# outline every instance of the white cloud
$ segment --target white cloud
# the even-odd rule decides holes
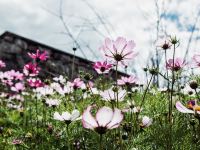
[[[96,12],[100,15],[106,24],[104,26],[95,14],[87,5],[83,0],[76,0],[72,1],[68,0],[63,0],[63,11],[65,19],[71,31],[76,37],[80,30],[83,30],[79,36],[78,40],[83,47],[84,51],[88,57],[88,59],[95,60],[96,58],[85,46],[87,42],[95,52],[96,56],[101,56],[98,49],[104,38],[104,36],[110,36],[115,39],[118,36],[123,36],[130,40],[131,39],[135,40],[137,46],[136,48],[140,53],[134,64],[139,64],[143,67],[146,63],[146,60],[149,53],[155,52],[156,28],[157,18],[155,0],[87,0],[94,8]],[[0,28],[0,32],[4,32],[6,29],[16,33],[40,42],[50,45],[68,52],[72,52],[71,49],[74,45],[69,37],[59,33],[65,30],[59,19],[47,12],[45,8],[54,13],[59,13],[59,0],[13,0],[0,0],[0,15],[1,21]],[[159,13],[166,11],[166,14],[172,13],[176,15],[178,14],[178,22],[182,27],[181,31],[176,21],[171,18],[166,19],[162,18],[161,24],[168,34],[177,35],[180,39],[181,45],[177,53],[178,56],[183,56],[185,51],[190,33],[186,30],[188,25],[193,25],[200,4],[200,0],[158,0]],[[200,45],[200,43],[194,40],[191,44],[191,51],[197,52]],[[194,37],[198,36],[198,32],[194,32]],[[139,68],[138,66],[134,65],[134,67]],[[110,34],[105,30],[109,30]],[[81,56],[80,52],[77,54]]]

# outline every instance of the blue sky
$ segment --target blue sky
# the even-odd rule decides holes
[[[139,53],[138,57],[130,64],[129,73],[133,73],[133,68],[137,70],[145,66],[149,55],[155,53],[155,49],[157,45],[165,35],[175,35],[180,39],[181,43],[176,55],[180,57],[183,57],[186,48],[196,19],[198,14],[200,4],[200,0],[72,0],[63,0],[62,8],[63,10],[64,19],[70,31],[80,44],[85,55],[91,60],[101,60],[102,56],[98,49],[106,36],[114,39],[119,36],[123,36],[130,40],[134,40],[136,43],[136,49]],[[75,45],[68,35],[64,34],[65,30],[62,23],[55,15],[58,15],[60,6],[59,0],[0,0],[0,16],[1,20],[0,25],[0,34],[7,30],[26,37],[52,46],[71,53],[72,51],[72,47]],[[199,33],[199,28],[195,28],[188,58],[195,53],[200,52]],[[160,17],[159,32],[157,38],[157,25],[158,17]],[[80,50],[76,52],[78,56],[84,57]],[[199,21],[197,21],[196,26],[199,27]],[[89,49],[93,49],[92,53]]]

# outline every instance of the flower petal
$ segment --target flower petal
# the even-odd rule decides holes
[[[94,117],[92,116],[91,112],[90,112],[93,106],[88,106],[86,110],[84,112],[82,116],[82,123],[84,128],[92,129],[93,131],[94,128],[98,126],[98,125]]]
[[[114,112],[111,122],[107,125],[107,128],[111,129],[116,128],[118,127],[123,119],[124,115],[123,115],[122,111],[116,108],[115,107]]]
[[[125,38],[121,37],[118,37],[114,43],[116,50],[117,48],[117,53],[119,53],[120,54],[125,47],[127,42]]]
[[[54,119],[57,120],[64,121],[64,120],[61,115],[57,112],[55,112],[54,115]]]
[[[65,120],[71,120],[71,114],[68,112],[63,112],[62,114],[62,118]]]
[[[76,109],[72,111],[71,117],[71,121],[73,121],[77,119],[80,115],[80,112]]]
[[[105,39],[105,44],[106,48],[109,48],[107,49],[112,50],[113,46],[112,48],[113,45],[112,40],[108,38]]]
[[[146,116],[145,115],[142,119],[142,127],[149,127],[152,123],[153,120],[150,118]]]
[[[132,49],[136,46],[135,42],[131,40],[130,42],[129,40],[124,50],[124,52],[132,51]]]
[[[176,105],[177,110],[183,113],[193,113],[195,112],[187,108],[183,105],[182,104],[179,100],[178,102],[177,100]]]
[[[103,106],[105,107],[100,108],[96,114],[96,119],[99,125],[100,126],[105,127],[111,120],[113,116],[113,110],[111,108],[107,107]]]

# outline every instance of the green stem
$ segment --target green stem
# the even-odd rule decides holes
[[[147,92],[149,88],[149,87],[154,75],[152,75],[145,90],[144,94],[142,98],[141,105],[140,103],[140,108],[141,108],[145,100]]]
[[[200,97],[196,89],[195,88],[195,92],[198,99],[198,101],[200,101]]]
[[[36,102],[35,100],[35,107],[36,111],[35,109],[36,113],[36,126],[38,130],[38,102],[37,98],[35,98]]]
[[[119,107],[118,93],[118,85],[117,81],[118,77],[118,60],[116,63],[116,80],[115,78],[116,82],[116,95],[117,107]]]
[[[66,136],[67,140],[67,144],[68,150],[72,149],[70,148],[69,135],[69,125],[67,124],[66,132],[67,131],[66,133],[67,137]]]
[[[168,149],[171,150],[172,148],[172,115],[173,103],[172,105],[173,99],[173,91],[175,80],[174,70],[175,60],[174,61],[175,57],[175,50],[176,48],[174,43],[173,56],[173,61],[172,76],[171,91],[169,106],[169,126],[170,124],[169,129],[170,127],[169,132],[169,138]]]
[[[103,150],[102,145],[102,141],[103,137],[101,133],[99,136],[99,150]]]
[[[171,125],[172,121],[172,107],[173,95],[173,91],[175,80],[174,69],[175,61],[174,63],[175,59],[174,61],[175,57],[175,43],[174,45],[173,58],[173,63],[172,76],[171,90],[171,94],[169,106],[170,106],[169,109],[169,122]]]

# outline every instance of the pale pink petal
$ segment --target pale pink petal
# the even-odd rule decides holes
[[[125,47],[127,42],[125,38],[121,37],[118,37],[115,42],[114,45],[117,50],[118,54],[119,52],[120,54]]]
[[[152,119],[146,116],[145,115],[142,119],[142,127],[149,127],[152,123]]]
[[[182,104],[179,100],[178,102],[177,100],[176,105],[177,110],[183,113],[193,113],[195,112],[187,108],[183,105]]]
[[[98,127],[98,125],[95,119],[92,115],[90,111],[91,111],[92,107],[93,106],[88,106],[86,110],[84,112],[82,116],[82,123],[84,128],[93,129],[97,127]]]
[[[113,46],[112,48],[113,44],[111,40],[112,39],[106,38],[105,40],[105,44],[106,48],[108,48],[110,50],[114,49],[113,48]]]
[[[120,110],[116,108],[115,107],[113,117],[111,121],[107,126],[107,128],[111,129],[116,128],[119,126],[122,121],[124,116],[121,110]]]
[[[113,116],[113,110],[111,108],[107,107],[103,106],[105,107],[100,108],[96,114],[96,119],[99,125],[100,126],[101,126],[105,127],[111,120]]]
[[[134,41],[128,41],[128,42],[124,50],[124,52],[128,51],[132,51],[132,50],[136,45]]]

